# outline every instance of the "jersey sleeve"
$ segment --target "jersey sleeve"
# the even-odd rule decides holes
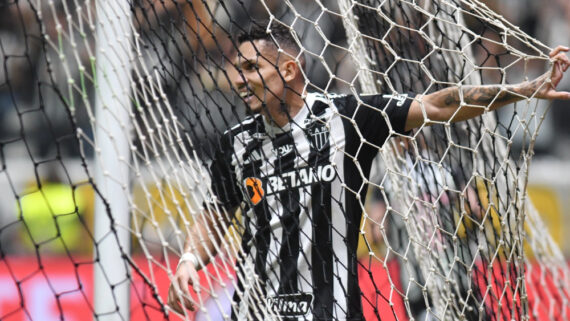
[[[415,94],[408,93],[399,95],[376,95],[344,96],[339,102],[335,102],[339,108],[339,111],[354,121],[360,136],[375,145],[380,146],[394,133],[405,134],[405,125],[409,110]]]
[[[212,162],[210,166],[210,173],[212,181],[211,190],[216,197],[218,203],[225,207],[227,211],[239,205],[242,200],[242,194],[236,183],[236,175],[231,163],[232,153],[231,137],[228,131],[221,137]]]

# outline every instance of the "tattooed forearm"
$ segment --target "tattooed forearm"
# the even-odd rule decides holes
[[[507,102],[517,98],[521,99],[520,95],[516,95],[510,91],[500,91],[502,90],[500,86],[482,86],[478,87],[465,88],[463,95],[464,100],[467,104],[482,105],[487,105],[494,102]],[[511,90],[513,88],[508,88]]]
[[[525,81],[521,83],[508,85],[453,86],[425,95],[418,95],[411,105],[405,128],[410,129],[424,125],[439,122],[455,122],[474,118],[488,112],[519,101],[533,98],[540,99],[565,99],[570,100],[570,92],[560,91],[556,89],[564,73],[570,66],[570,60],[564,52],[570,51],[569,48],[559,46],[549,54],[554,64],[551,69],[532,81]]]
[[[551,87],[548,81],[551,73],[546,73],[534,80],[512,85],[492,85],[449,87],[422,97],[421,109],[414,114],[411,120],[406,123],[407,128],[413,128],[425,123],[425,114],[430,120],[437,121],[450,121],[454,122],[469,119],[482,114],[486,111],[493,110],[514,102],[533,97],[536,98],[543,98],[545,94]]]
[[[438,94],[443,98],[444,106],[458,106],[462,102],[469,105],[473,105],[486,106],[492,103],[505,103],[519,99],[522,99],[522,93],[518,94],[513,91],[513,88],[501,88],[501,86],[462,86],[463,95],[462,100],[459,94],[459,88],[455,87],[444,89]]]
[[[468,105],[488,106],[491,104],[504,104],[530,97],[536,93],[545,80],[541,77],[531,82],[528,82],[514,86],[501,86],[497,85],[477,86],[465,86],[461,87],[462,93],[462,98],[458,87],[452,87],[444,89],[436,93],[434,98],[443,102],[443,106],[459,106],[462,102]]]
[[[436,97],[433,98],[437,98],[437,96],[443,96],[444,100],[445,106],[455,105],[459,105],[460,101],[459,92],[457,88],[447,88],[443,90],[442,89],[439,93],[435,93]]]

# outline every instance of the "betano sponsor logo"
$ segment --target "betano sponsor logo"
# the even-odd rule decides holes
[[[321,182],[330,182],[334,180],[336,176],[336,171],[334,166],[330,164],[320,165],[315,168],[313,167],[304,167],[283,173],[270,176],[264,178],[248,177],[244,179],[244,185],[247,191],[247,195],[253,205],[257,205],[266,195],[270,195],[294,188],[298,188]]]
[[[320,165],[315,168],[311,167],[304,167],[287,172],[267,177],[267,195],[269,195],[283,191],[287,189],[301,187],[310,185],[314,183],[323,182],[330,182],[335,178],[336,172],[334,166],[328,164],[326,165]]]
[[[257,178],[253,177],[249,177],[244,180],[244,184],[246,187],[250,201],[253,205],[256,205],[263,199],[264,195],[264,191],[263,189],[261,180]]]

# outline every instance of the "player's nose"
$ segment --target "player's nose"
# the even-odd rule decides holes
[[[247,84],[247,80],[244,75],[240,72],[237,72],[235,76],[233,78],[233,82],[236,87],[238,90],[245,86]]]

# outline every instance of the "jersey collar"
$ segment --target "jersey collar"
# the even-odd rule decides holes
[[[291,121],[282,127],[277,126],[271,123],[264,117],[262,117],[263,119],[265,130],[267,135],[271,137],[275,137],[276,135],[288,132],[292,130],[292,126],[301,127],[303,126],[304,120],[306,118],[310,111],[309,105],[312,105],[314,98],[310,95],[308,95],[303,106],[299,111],[292,119]]]

